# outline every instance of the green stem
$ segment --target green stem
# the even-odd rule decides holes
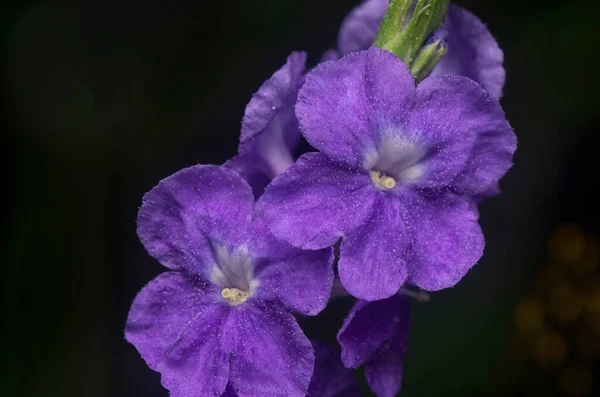
[[[442,26],[450,0],[391,0],[377,35],[374,45],[387,50],[393,53],[411,68],[415,65],[413,72],[416,79],[421,79],[429,73],[445,53],[445,49],[441,42],[437,42],[422,48],[428,37]]]

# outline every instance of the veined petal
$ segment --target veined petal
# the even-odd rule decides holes
[[[419,143],[425,153],[419,164],[422,168],[422,175],[417,186],[421,188],[441,189],[447,187],[463,169],[469,160],[478,135],[496,127],[497,121],[496,107],[501,111],[497,101],[472,80],[459,76],[444,76],[440,77],[430,77],[421,82],[417,88],[416,103],[407,129],[411,140]]]
[[[307,397],[361,397],[360,388],[352,370],[345,368],[340,361],[340,353],[339,349],[334,348],[321,342],[312,340],[312,342],[315,352],[315,365],[312,378],[309,387]]]
[[[333,268],[333,249],[329,248],[313,251],[307,251],[293,248],[289,256],[275,260],[263,259],[266,263],[260,267],[256,277],[261,286],[257,291],[257,299],[278,301],[282,303],[289,309],[305,315],[315,315],[324,309],[328,302],[333,284],[334,275]]]
[[[332,61],[336,61],[340,59],[341,57],[337,50],[333,49],[328,49],[321,57],[320,63],[325,62]]]
[[[275,396],[302,397],[306,395],[314,364],[314,353],[310,342],[303,333],[293,315],[274,306],[239,305],[232,311],[223,326],[229,331],[226,336],[226,344],[230,352],[230,384],[239,397],[254,397]]]
[[[503,67],[503,53],[495,39],[482,21],[470,12],[458,6],[450,4],[444,28],[447,32],[447,39],[448,51],[433,70],[431,75],[460,75],[473,79],[492,95],[497,98],[502,97],[502,91],[505,80],[505,71]]]
[[[506,174],[513,164],[513,157],[517,147],[517,139],[511,127],[506,120],[504,113],[496,101],[492,100],[489,109],[488,128],[478,130],[475,143],[472,149],[468,160],[463,169],[454,179],[451,183],[452,190],[459,194],[476,196],[480,198],[492,196],[499,193],[498,182]]]
[[[400,392],[402,383],[404,361],[408,345],[408,322],[400,324],[400,332],[381,346],[374,358],[365,363],[365,375],[368,383],[372,391],[379,397],[394,397]]]
[[[413,254],[410,264],[410,270],[409,281],[421,288],[432,291],[454,286],[482,256],[484,247],[484,238],[480,227],[477,221],[478,214],[469,201],[451,194],[447,194],[435,199],[427,199],[421,198],[413,200],[410,204],[412,208],[410,219],[411,228],[413,239]]]
[[[447,75],[461,75],[472,79],[482,85],[484,89],[497,98],[501,97],[506,74],[503,65],[503,53],[495,39],[482,21],[472,13],[458,6],[450,4],[443,29],[448,47],[448,51],[431,73],[432,76]],[[368,49],[373,44],[390,0],[365,0],[351,11],[341,25],[338,38],[338,50],[343,55]]]
[[[408,274],[408,267],[407,262],[410,258],[410,235],[404,220],[408,216],[397,197],[378,192],[378,196],[370,216],[364,223],[342,240],[338,269],[340,278],[345,289],[352,295],[358,298],[370,301],[387,298],[395,294],[404,282]]]
[[[324,309],[328,302],[334,280],[333,263],[334,257],[332,247],[314,251],[302,250],[294,247],[288,243],[275,237],[270,231],[264,217],[257,216],[253,221],[252,228],[252,235],[249,243],[249,247],[253,255],[258,258],[255,271],[257,281],[260,287],[257,291],[256,298],[263,301],[278,301],[291,310],[306,315],[315,315]]]
[[[184,169],[163,180],[144,196],[142,206],[138,214],[137,229],[138,235],[146,250],[162,264],[170,269],[184,269],[188,272],[199,275],[206,279],[210,279],[210,271],[215,264],[214,249],[214,242],[226,244],[234,247],[243,243],[246,238],[254,203],[251,189],[236,172],[222,167],[207,165],[199,165]]]
[[[408,337],[410,326],[410,307],[407,297],[395,295],[387,299],[371,302],[359,300],[351,310],[338,334],[338,340],[342,348],[342,361],[346,367],[357,367],[364,364],[367,381],[378,397],[394,397],[400,390],[403,365],[408,345]]]
[[[259,198],[264,192],[264,190],[271,180],[269,167],[262,157],[255,153],[247,153],[247,154],[234,157],[226,162],[223,166],[231,169],[238,173],[251,187],[255,198]]]
[[[373,188],[369,177],[365,172],[335,163],[328,159],[326,155],[319,153],[309,153],[300,157],[295,164],[271,183],[257,204],[259,212],[263,213],[273,234],[297,247],[305,249],[319,249],[332,246],[340,237],[353,230],[368,216],[377,193]]]
[[[230,384],[228,384],[225,390],[225,391],[221,397],[238,397],[238,396],[235,392]]]
[[[395,295],[387,299],[370,302],[362,300],[357,301],[346,318],[337,338],[342,348],[342,361],[346,367],[355,368],[372,360],[376,357],[381,347],[397,336],[406,336],[410,323],[409,303],[406,297]]]
[[[307,75],[305,84],[301,88],[296,106],[296,111],[302,132],[310,144],[336,161],[355,166],[362,166],[367,153],[377,146],[379,133],[402,124],[411,109],[415,90],[413,78],[407,66],[394,55],[386,50],[373,47],[368,50],[348,55],[336,62],[327,62],[318,66]]]
[[[341,25],[338,38],[338,46],[339,50],[343,55],[367,49],[373,44],[382,21],[388,6],[389,0],[365,0],[348,14]]]
[[[417,88],[416,105],[412,113],[408,130],[412,139],[426,149],[425,154],[419,164],[423,173],[416,186],[421,188],[442,189],[448,186],[460,194],[475,195],[491,190],[512,164],[512,156],[516,148],[516,138],[497,100],[470,79],[460,76],[427,77]]]
[[[306,53],[302,52],[293,52],[288,58],[286,64],[266,80],[247,105],[243,120],[240,139],[239,152],[242,156],[252,154],[261,158],[266,166],[267,178],[272,179],[294,163],[292,153],[300,138],[297,121],[294,112],[298,91],[304,80]],[[250,166],[253,164],[247,163],[241,166]]]
[[[213,304],[215,294],[208,287],[178,272],[168,272],[160,275],[146,286],[136,297],[129,313],[125,334],[127,340],[135,346],[151,369],[161,373],[161,381],[164,387],[170,390],[172,397],[190,397],[220,396],[225,389],[229,375],[229,366],[226,356],[220,346],[219,336],[221,329],[220,325],[226,313],[226,306]]]

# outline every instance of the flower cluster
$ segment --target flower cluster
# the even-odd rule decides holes
[[[517,140],[499,104],[504,78],[501,49],[479,19],[457,6],[443,7],[443,22],[428,34],[415,53],[414,67],[397,52],[373,45],[386,14],[405,6],[408,20],[421,17],[420,8],[437,0],[406,1],[366,0],[348,15],[340,30],[337,49],[326,52],[321,63],[307,72],[305,53],[292,52],[284,66],[273,74],[251,98],[243,118],[238,155],[221,166],[197,165],[180,171],[162,181],[144,196],[136,229],[146,251],[169,270],[150,282],[135,298],[126,323],[126,339],[136,347],[150,368],[161,373],[162,383],[174,397],[232,396],[248,397],[281,396],[361,396],[352,368],[364,366],[367,383],[379,397],[392,397],[400,390],[410,324],[409,297],[414,287],[431,292],[456,285],[482,255],[485,241],[478,223],[477,205],[482,198],[498,193],[498,182],[511,166]],[[334,284],[357,300],[337,335],[341,351],[315,340],[310,341],[299,326],[296,316],[316,316],[328,305]],[[302,137],[316,150],[294,158]]]

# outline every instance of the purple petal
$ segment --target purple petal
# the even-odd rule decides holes
[[[473,201],[477,204],[481,203],[484,199],[496,196],[500,194],[501,192],[500,188],[498,183],[494,183],[496,184],[491,185],[488,189],[479,194],[472,197]]]
[[[136,297],[129,313],[125,333],[126,339],[136,347],[150,368],[161,373],[161,381],[164,387],[170,390],[172,396],[187,397],[220,396],[225,389],[229,375],[229,367],[225,354],[219,347],[220,325],[227,311],[224,305],[211,304],[214,298],[214,292],[181,273],[168,272],[160,275],[146,286]]]
[[[252,256],[256,258],[267,258],[272,261],[286,258],[302,251],[296,248],[285,241],[278,238],[271,233],[266,219],[263,214],[257,213],[252,222],[250,235],[248,244]],[[257,263],[258,267],[256,271],[261,271],[260,266],[264,263]],[[257,212],[260,212],[260,206],[259,204]]]
[[[498,44],[483,22],[470,12],[455,5],[450,4],[444,28],[448,46],[448,52],[433,70],[432,75],[461,75],[472,79],[481,85],[493,96],[500,98],[505,80],[505,71],[503,67],[503,53]],[[367,49],[373,44],[387,8],[389,0],[365,0],[362,4],[352,10],[345,19],[341,26],[338,38],[338,50],[343,55]]]
[[[315,365],[312,378],[309,387],[307,397],[361,397],[360,388],[352,370],[344,368],[340,360],[340,354],[339,350],[318,341],[312,341],[315,352]]]
[[[379,397],[394,397],[400,392],[401,388],[403,373],[403,367],[408,345],[408,340],[409,322],[407,321],[402,323],[400,332],[381,346],[376,355],[365,364],[365,375],[368,383],[372,391]]]
[[[394,55],[388,51],[373,47],[366,51],[350,54],[336,62],[327,62],[320,65],[307,75],[306,81],[299,93],[296,112],[303,134],[311,145],[335,160],[356,166],[361,165],[365,159],[365,155],[376,147],[378,134],[401,125],[411,108],[414,92],[414,81],[407,66]]]
[[[331,61],[336,61],[340,59],[341,57],[337,50],[333,49],[328,49],[322,56],[320,62],[318,63],[321,63]]]
[[[278,301],[284,304],[288,309],[307,315],[316,315],[324,309],[328,302],[333,284],[334,275],[333,270],[333,250],[329,248],[315,251],[305,251],[298,249],[293,249],[289,256],[267,264],[258,271],[256,277],[261,287],[257,290],[257,299]]]
[[[512,164],[512,156],[516,148],[516,138],[497,99],[493,98],[475,82],[462,76],[427,77],[417,88],[417,103],[411,117],[409,130],[414,141],[427,148],[426,154],[421,162],[423,176],[421,177],[419,187],[426,188],[442,188],[450,184],[457,193],[473,195],[492,189]]]
[[[264,217],[258,217],[253,221],[250,249],[254,257],[261,258],[257,264],[255,272],[260,288],[257,289],[257,300],[272,300],[281,302],[289,309],[307,315],[315,315],[324,309],[328,302],[332,289],[334,276],[333,269],[333,248],[314,251],[305,251],[294,247],[282,240],[275,238],[269,230]]]
[[[238,397],[238,396],[235,392],[230,384],[228,384],[224,393],[224,394],[221,395],[221,397]]]
[[[297,122],[294,112],[294,107],[299,89],[304,79],[303,73],[305,68],[306,54],[302,52],[293,52],[288,58],[286,64],[268,79],[253,96],[247,106],[242,123],[239,150],[240,155],[253,154],[259,156],[267,167],[268,177],[272,178],[281,173],[294,162],[291,151],[295,148],[300,138]]]
[[[409,127],[410,139],[417,142],[422,147],[426,148],[425,155],[420,163],[423,171],[418,186],[424,188],[445,188],[462,171],[470,160],[474,146],[478,136],[499,129],[510,128],[497,101],[489,96],[481,87],[470,79],[459,76],[428,77],[417,88],[416,105],[412,113]]]
[[[365,0],[358,6],[353,9],[344,20],[339,31],[338,42],[339,51],[344,55],[354,52],[365,50],[373,44],[388,6],[389,0]]]
[[[238,173],[252,188],[255,198],[260,197],[264,192],[264,190],[271,180],[269,168],[268,164],[257,154],[253,153],[249,153],[244,155],[234,157],[226,162],[223,166],[231,169]]]
[[[404,282],[408,274],[407,261],[410,249],[410,238],[404,220],[407,216],[397,197],[378,192],[378,198],[373,207],[373,211],[367,221],[346,237],[342,241],[338,266],[339,276],[344,287],[352,296],[369,301],[387,298],[395,294]]]
[[[504,113],[497,100],[490,97],[485,102],[480,104],[480,114],[487,120],[487,124],[473,129],[476,134],[476,139],[468,160],[463,169],[454,179],[451,183],[452,189],[459,194],[488,197],[497,194],[499,190],[498,185],[499,181],[513,165],[513,157],[517,147],[517,138],[505,117]]]
[[[410,323],[409,303],[405,297],[395,295],[387,299],[371,302],[360,300],[355,304],[346,318],[337,338],[342,348],[342,361],[346,367],[356,368],[374,359],[388,342],[398,337],[406,340]],[[399,351],[398,354],[404,355],[405,351]]]
[[[245,241],[254,203],[251,189],[236,172],[221,167],[208,165],[200,165],[184,169],[163,180],[144,196],[142,206],[138,215],[137,231],[141,241],[149,253],[165,266],[172,269],[184,269],[188,272],[207,278],[209,267],[215,263],[211,242],[218,241],[235,247]]]
[[[259,211],[263,212],[274,235],[300,248],[309,249],[319,249],[331,246],[343,235],[356,228],[370,212],[376,195],[368,175],[332,162],[322,153],[309,153],[300,157],[295,164],[271,183],[258,203]]]
[[[306,395],[314,364],[314,355],[312,346],[298,325],[296,319],[289,313],[280,310],[275,307],[263,307],[243,304],[232,310],[223,327],[231,332],[227,334],[225,343],[231,352],[230,371],[230,382],[239,397],[253,397],[276,396],[302,397]]]
[[[503,53],[495,39],[482,21],[470,12],[458,6],[450,5],[444,28],[447,32],[448,51],[432,72],[432,76],[445,74],[460,75],[470,78],[482,85],[484,89],[497,98],[502,97],[502,91],[505,80],[505,71],[503,67]]]
[[[412,235],[414,239],[413,248],[413,256],[410,262],[410,271],[409,282],[429,291],[438,290],[454,286],[482,256],[484,245],[484,238],[480,227],[477,221],[477,214],[469,201],[449,194],[433,200],[421,199],[421,201],[411,203],[412,210],[410,219]]]

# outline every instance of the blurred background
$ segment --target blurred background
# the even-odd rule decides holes
[[[4,223],[1,275],[0,396],[167,396],[156,374],[147,368],[135,349],[124,341],[123,328],[131,300],[162,268],[144,251],[135,234],[135,219],[142,195],[163,178],[184,167],[199,163],[221,164],[235,154],[243,108],[262,82],[284,63],[290,50],[307,50],[313,66],[326,49],[335,46],[339,23],[358,0],[249,0],[123,3],[91,0],[60,5],[32,2],[5,4],[0,14],[3,111],[2,124]],[[514,167],[500,184],[504,193],[481,206],[481,224],[488,240],[484,257],[456,288],[433,294],[430,303],[414,303],[414,321],[402,396],[458,395],[465,396],[511,395],[586,396],[600,391],[600,292],[598,174],[600,123],[596,53],[600,37],[597,19],[600,7],[589,1],[488,0],[456,1],[485,21],[505,52],[507,79],[502,103],[520,141]],[[331,342],[351,302],[341,300],[324,312],[321,325],[308,324],[308,333]]]

